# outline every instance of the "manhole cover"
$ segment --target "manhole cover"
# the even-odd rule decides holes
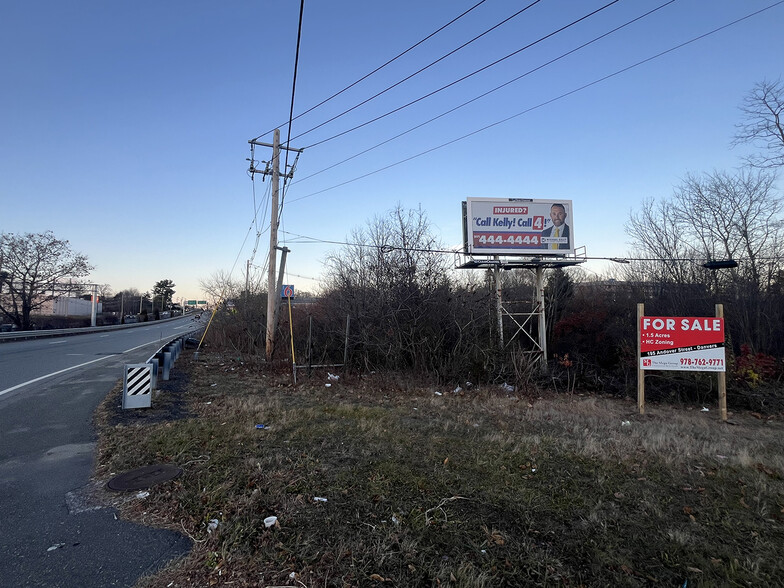
[[[173,464],[156,464],[132,470],[119,475],[110,480],[107,484],[107,488],[114,491],[128,491],[145,489],[153,486],[173,479],[177,477],[182,473],[182,469]]]

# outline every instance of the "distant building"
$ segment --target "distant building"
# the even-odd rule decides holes
[[[39,312],[43,315],[70,316],[91,316],[92,312],[92,301],[79,298],[72,298],[64,296],[59,296],[45,303],[41,308]],[[98,301],[96,313],[102,313],[102,303]]]

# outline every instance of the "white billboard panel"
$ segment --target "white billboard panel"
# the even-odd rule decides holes
[[[572,224],[572,200],[555,200],[508,198],[467,198],[464,227],[466,254],[514,255],[562,255],[574,253],[574,232]]]

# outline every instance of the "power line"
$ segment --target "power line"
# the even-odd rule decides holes
[[[307,114],[330,101],[368,78],[436,35],[484,3],[487,0],[480,0],[480,1],[450,21],[411,46],[383,64],[339,91],[294,117],[289,119],[289,125],[293,121]],[[255,138],[255,141],[274,130],[273,129]]]
[[[393,251],[411,252],[454,255],[465,253],[460,249],[442,249],[406,247],[386,244],[374,244],[320,239],[315,237],[288,232],[288,234],[307,241],[297,241],[302,244],[327,244],[369,248],[392,252]],[[700,262],[711,261],[710,258],[698,256],[694,257],[669,258],[659,257],[627,257],[585,256],[578,259],[597,261],[611,261],[622,264],[630,262]],[[756,257],[757,261],[779,261],[782,257]],[[740,262],[750,261],[747,257],[733,258]]]
[[[268,184],[264,197],[258,208],[254,208],[254,224],[250,227],[256,226],[256,238],[250,259],[251,263],[254,260],[256,255],[260,238],[266,231],[268,229],[259,230],[256,219],[259,209],[263,204],[265,205],[264,212],[262,219],[262,227],[266,218],[267,208],[266,204],[269,204],[269,198],[271,190],[271,184]],[[255,181],[254,183],[254,199],[255,197]]]
[[[349,184],[423,156],[468,138],[489,129],[507,122],[605,81],[705,38],[778,6],[784,4],[784,0],[779,1],[682,43],[602,77],[510,116],[492,123],[466,134],[398,161],[351,179],[297,198],[292,201],[299,201]]]
[[[431,67],[469,45],[490,32],[521,14],[543,0],[535,0],[519,11],[458,47],[418,70],[354,106],[298,135],[293,139],[297,139],[333,121],[358,108],[425,71]],[[613,4],[621,0],[613,0]]]
[[[300,179],[292,184],[299,183],[345,163],[416,130],[489,95],[578,51],[628,26],[675,2],[677,0],[668,0],[668,1],[649,11],[585,43],[518,76],[444,112],[421,123],[349,157]]]
[[[393,114],[430,97],[496,65],[522,52],[559,33],[619,2],[621,0],[612,0],[611,2],[556,30],[519,49],[480,68],[464,76],[403,105],[349,129],[307,146],[306,148],[311,148],[322,144],[366,126]]]
[[[290,146],[294,104],[298,65],[301,37],[304,8],[304,0],[301,0],[298,27],[297,41],[296,46],[294,67],[291,96],[289,121],[287,133],[286,152],[284,163],[284,195],[286,182],[288,175],[286,171],[288,167],[289,146]]]

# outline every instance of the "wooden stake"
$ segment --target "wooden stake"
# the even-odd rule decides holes
[[[718,381],[719,407],[720,417],[722,421],[728,421],[727,410],[726,385],[726,371],[721,371],[722,372],[718,372]],[[718,318],[724,318],[723,304],[715,304],[715,316]],[[726,370],[726,348],[725,350],[725,370]],[[725,334],[725,343],[726,341],[726,332]]]
[[[645,372],[641,367],[641,335],[642,335],[640,326],[642,317],[644,316],[644,303],[637,303],[637,362],[638,384],[638,408],[640,414],[645,414],[645,395],[644,384]]]

